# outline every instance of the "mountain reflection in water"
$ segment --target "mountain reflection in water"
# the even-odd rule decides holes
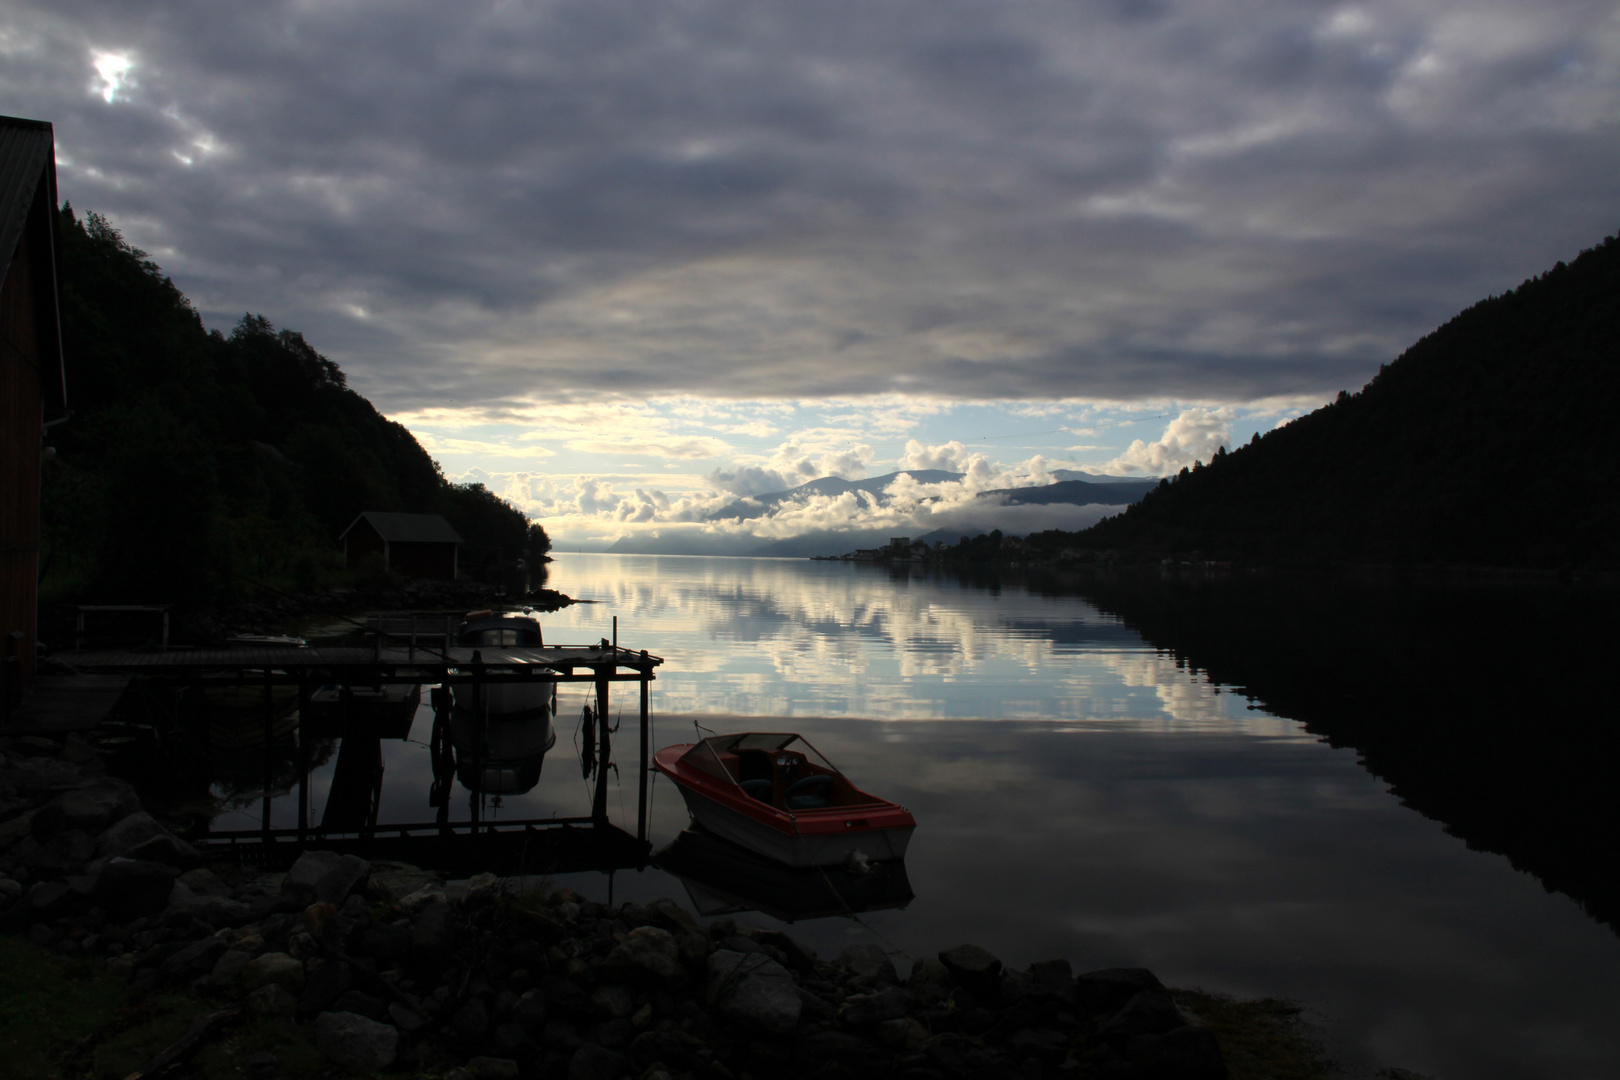
[[[1620,780],[1620,731],[1607,678],[1620,639],[1613,612],[1614,590],[1572,585],[1447,585],[1429,582],[1360,583],[1287,576],[1042,573],[1031,574],[1027,586],[1040,595],[1081,595],[1209,679],[1252,696],[1272,714],[1294,719],[1335,747],[1351,747],[1404,804],[1437,821],[1474,849],[1503,854],[1519,869],[1577,900],[1592,917],[1620,930],[1620,840],[1613,797]]]

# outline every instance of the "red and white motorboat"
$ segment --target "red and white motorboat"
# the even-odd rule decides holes
[[[917,822],[906,808],[858,789],[799,735],[790,733],[744,733],[714,736],[696,743],[668,746],[654,753],[654,767],[675,782],[696,822],[710,832],[788,866],[831,866],[853,861],[902,859]]]

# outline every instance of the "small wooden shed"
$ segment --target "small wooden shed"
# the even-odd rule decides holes
[[[44,424],[64,413],[66,400],[59,322],[56,270],[56,184],[53,129],[51,123],[0,116],[0,298],[0,710],[9,711],[33,676],[37,645],[37,592],[40,536],[40,485]]]
[[[381,554],[383,568],[405,576],[441,580],[455,580],[458,570],[458,549],[463,540],[442,514],[362,512],[340,537],[344,545],[346,566],[353,570],[371,555]]]

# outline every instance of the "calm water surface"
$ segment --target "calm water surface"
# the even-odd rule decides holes
[[[1116,612],[1130,607],[1045,583],[973,583],[845,563],[561,554],[548,584],[586,602],[545,618],[547,641],[572,644],[609,636],[667,659],[653,688],[655,746],[692,739],[694,719],[720,730],[798,730],[862,785],[907,804],[921,822],[906,862],[917,897],[906,910],[797,923],[790,932],[826,953],[855,940],[876,940],[913,957],[972,940],[1014,965],[1064,955],[1079,969],[1148,965],[1168,983],[1245,996],[1287,996],[1308,1004],[1353,1073],[1391,1064],[1444,1077],[1608,1077],[1620,1074],[1620,939],[1598,918],[1612,898],[1581,866],[1613,851],[1581,849],[1565,863],[1546,864],[1537,836],[1503,833],[1450,769],[1383,735],[1345,735],[1332,723],[1388,714],[1389,702],[1356,702],[1356,692],[1380,685],[1379,642],[1406,658],[1423,654],[1422,685],[1464,703],[1486,678],[1434,642],[1401,642],[1407,624],[1356,630],[1375,653],[1347,658],[1340,684],[1287,659],[1304,631],[1233,641],[1247,631],[1207,594],[1199,646],[1250,688],[1220,684],[1179,643],[1149,642],[1135,626],[1163,626],[1164,600],[1128,620]],[[580,684],[562,688],[558,740],[538,789],[498,809],[513,819],[588,812],[572,726],[587,692]],[[410,742],[389,742],[381,821],[427,821],[429,709],[422,708]],[[625,694],[625,729],[616,752],[624,777],[609,812],[634,827],[634,695]],[[679,881],[653,869],[615,875],[614,900],[684,895]],[[653,841],[671,840],[688,821],[677,792],[654,784]],[[1490,663],[1491,697],[1524,695],[1529,725],[1543,687],[1511,685],[1514,674]],[[1599,671],[1572,662],[1560,685],[1596,684]],[[570,875],[570,886],[605,899],[604,876]],[[1338,625],[1345,617],[1331,602],[1311,618]],[[1256,685],[1290,705],[1275,712]],[[1560,884],[1556,893],[1514,861]],[[330,769],[315,776],[317,808]]]

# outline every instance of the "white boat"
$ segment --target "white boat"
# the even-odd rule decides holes
[[[492,794],[512,794],[532,788],[538,781],[543,757],[555,745],[556,680],[543,675],[517,682],[454,682],[450,686],[451,707],[447,733],[455,750],[458,777],[466,787]],[[482,659],[495,660],[506,650],[526,650],[544,647],[539,621],[531,615],[481,611],[470,613],[455,631],[454,645],[475,648]],[[451,669],[453,674],[465,673],[463,669]]]

